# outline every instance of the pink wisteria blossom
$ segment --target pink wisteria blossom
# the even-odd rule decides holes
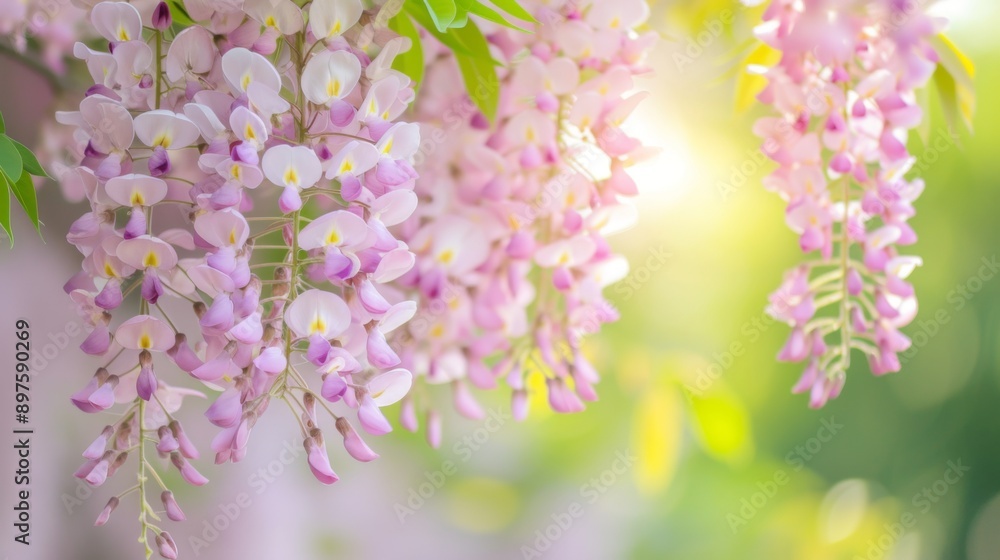
[[[390,285],[416,262],[407,245],[388,230],[414,212],[416,173],[410,162],[419,144],[418,127],[398,120],[414,97],[410,79],[391,68],[393,59],[410,41],[360,21],[364,11],[359,1],[314,1],[306,11],[290,1],[248,1],[239,4],[186,2],[189,15],[201,23],[174,34],[170,8],[164,3],[99,2],[89,8],[88,19],[107,47],[92,49],[79,42],[73,49],[95,80],[77,110],[57,114],[81,145],[78,164],[58,168],[60,179],[87,198],[91,209],[74,223],[67,238],[83,255],[82,269],[65,287],[91,330],[81,350],[101,359],[101,366],[71,401],[84,412],[123,410],[83,454],[86,461],[76,475],[99,486],[132,456],[138,456],[141,541],[167,559],[178,556],[171,534],[154,524],[146,483],[163,483],[148,444],[192,486],[209,482],[195,463],[200,456],[175,416],[185,396],[213,395],[203,414],[219,430],[210,445],[216,464],[244,459],[251,433],[276,399],[296,417],[311,472],[326,485],[337,481],[327,446],[329,433],[339,433],[347,454],[360,462],[378,458],[347,417],[354,415],[364,432],[378,436],[392,430],[381,409],[402,399],[413,378],[385,337],[412,317],[417,306]],[[172,491],[159,488],[168,520],[181,521],[185,517]],[[96,522],[103,526],[125,495],[112,497]]]
[[[425,140],[418,167],[422,180],[416,185],[420,199],[415,215],[397,227],[417,257],[416,264],[401,280],[421,302],[416,319],[390,337],[401,345],[400,362],[429,385],[449,385],[457,412],[472,419],[485,415],[469,387],[492,390],[501,380],[512,389],[512,409],[519,420],[527,414],[527,373],[534,371],[543,376],[550,406],[558,412],[576,412],[598,397],[593,388],[599,377],[583,353],[582,338],[618,316],[601,291],[627,273],[627,263],[612,251],[605,237],[631,221],[635,210],[623,201],[637,192],[626,168],[644,154],[642,144],[619,128],[645,94],[633,92],[633,76],[647,71],[643,58],[656,37],[634,31],[647,17],[648,7],[642,0],[531,3],[528,7],[539,22],[529,34],[491,26],[486,33],[494,58],[500,62],[500,106],[493,124],[453,84],[460,80],[455,58],[439,48],[428,52],[428,77],[416,109]],[[429,399],[407,398],[402,410],[402,425],[415,431],[421,414],[426,414],[428,440],[435,446],[440,443],[440,416]],[[382,222],[391,225],[400,219],[382,212]]]
[[[86,25],[86,13],[82,7],[66,1],[40,0],[0,0],[0,35],[9,39],[17,52],[26,52],[29,47],[29,38],[37,43],[39,53],[47,68],[58,74],[64,74],[67,68],[66,59],[73,49],[74,44],[80,39],[92,35]]]
[[[910,340],[899,330],[915,317],[917,306],[913,288],[906,279],[922,259],[901,253],[899,249],[916,243],[917,235],[907,222],[915,214],[913,203],[925,188],[921,178],[907,178],[915,160],[906,149],[909,132],[925,117],[914,92],[929,80],[939,59],[928,40],[944,26],[914,4],[892,0],[870,0],[797,2],[778,0],[769,3],[757,37],[781,53],[781,62],[770,68],[753,68],[765,74],[768,84],[759,99],[774,108],[776,114],[758,120],[754,131],[764,139],[764,152],[779,165],[764,184],[787,201],[786,222],[798,234],[801,250],[819,257],[788,272],[780,288],[771,295],[770,312],[793,329],[778,359],[807,364],[794,392],[810,392],[810,406],[820,407],[841,393],[854,349],[862,351],[876,376],[900,370],[899,353],[910,347]]]

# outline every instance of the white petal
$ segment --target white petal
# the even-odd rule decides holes
[[[307,99],[316,104],[325,105],[334,99],[340,99],[351,93],[357,84],[361,73],[361,64],[355,55],[348,51],[323,51],[313,56],[307,63],[302,76],[302,89]]]
[[[262,167],[266,177],[275,185],[300,189],[311,187],[322,177],[322,165],[318,157],[310,148],[303,146],[278,145],[266,150],[262,160]]]
[[[388,406],[397,402],[403,398],[408,392],[412,384],[412,374],[405,369],[399,368],[382,374],[372,379],[368,384],[368,389],[375,403],[380,407]]]
[[[360,0],[314,0],[310,8],[309,17],[310,30],[317,39],[327,39],[341,35],[359,21],[363,9]]]
[[[346,303],[336,294],[320,290],[311,289],[299,294],[285,311],[285,320],[291,330],[299,337],[306,338],[314,334],[318,334],[328,340],[336,337],[343,333],[351,323],[351,313]]]

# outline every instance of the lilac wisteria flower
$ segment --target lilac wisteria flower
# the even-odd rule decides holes
[[[71,399],[83,412],[125,410],[87,449],[77,476],[96,486],[137,455],[139,484],[110,500],[96,522],[104,525],[129,492],[139,493],[140,541],[166,558],[176,558],[178,548],[149,503],[147,485],[156,483],[169,520],[184,520],[184,512],[158,472],[172,465],[188,483],[199,486],[208,482],[192,462],[200,456],[176,417],[184,396],[215,394],[204,415],[219,430],[210,445],[216,464],[244,459],[251,433],[275,399],[285,404],[297,420],[311,471],[323,484],[337,481],[327,450],[328,427],[337,429],[347,453],[361,462],[377,458],[347,417],[355,415],[364,432],[378,436],[392,430],[381,409],[400,400],[410,388],[412,377],[385,337],[412,317],[417,306],[390,285],[414,265],[413,253],[387,229],[407,219],[416,207],[415,172],[410,162],[419,145],[418,127],[397,120],[414,97],[410,79],[391,68],[393,59],[410,41],[362,21],[365,11],[358,0],[316,0],[303,9],[289,0],[248,0],[242,3],[186,2],[187,12],[198,24],[176,32],[167,3],[99,2],[89,10],[90,21],[108,48],[74,47],[95,81],[77,111],[59,113],[57,120],[74,128],[74,139],[84,145],[79,164],[61,169],[60,179],[85,195],[91,209],[74,223],[67,238],[84,255],[82,270],[65,287],[91,329],[81,350],[101,359],[101,367]]]
[[[582,338],[618,316],[601,291],[627,273],[627,263],[611,251],[605,237],[630,222],[635,210],[622,201],[637,192],[626,168],[644,154],[639,141],[626,135],[619,127],[645,95],[631,93],[634,76],[647,70],[643,60],[656,35],[635,32],[649,12],[644,0],[530,3],[527,7],[539,22],[529,34],[497,26],[486,28],[493,58],[501,62],[500,106],[493,124],[453,85],[461,78],[454,58],[442,49],[427,49],[428,76],[417,105],[417,116],[430,142],[421,153],[418,209],[414,217],[398,226],[418,261],[402,280],[421,301],[416,319],[391,337],[402,345],[401,362],[429,385],[450,384],[456,409],[466,417],[481,418],[484,413],[468,386],[491,390],[502,379],[511,387],[514,416],[520,420],[527,414],[527,376],[531,371],[543,376],[550,406],[558,412],[577,412],[597,396],[593,388],[599,377],[582,351]],[[402,410],[403,425],[415,431],[419,412],[426,413],[430,443],[440,444],[440,416],[429,399],[407,398]]]
[[[775,109],[776,115],[762,118],[755,125],[755,132],[765,140],[764,151],[779,166],[764,182],[787,201],[786,219],[805,253],[819,253],[816,259],[790,270],[780,288],[771,297],[770,312],[793,328],[788,340],[778,356],[780,360],[807,363],[794,392],[810,392],[810,405],[819,408],[842,391],[854,349],[866,355],[872,373],[879,375],[900,370],[899,353],[910,347],[910,340],[899,331],[915,317],[917,306],[913,288],[906,279],[922,259],[900,253],[900,248],[914,244],[918,238],[907,222],[915,214],[913,203],[925,186],[921,179],[907,177],[915,161],[906,148],[908,134],[924,117],[915,93],[932,75],[939,59],[928,40],[944,26],[910,3],[887,0],[869,0],[796,2],[776,0],[769,4],[757,37],[781,53],[780,63],[770,68],[752,69],[765,74],[768,84],[758,98]]]
[[[69,2],[57,2],[49,0],[0,0],[0,36],[7,37],[16,51],[22,53],[28,50],[30,38],[36,42],[46,68],[57,74],[64,74],[66,70],[66,58],[71,53],[76,42],[89,34],[86,29],[85,10]]]

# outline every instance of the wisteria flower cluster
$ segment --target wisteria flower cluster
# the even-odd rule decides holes
[[[900,248],[915,244],[917,236],[907,222],[915,213],[913,204],[924,188],[922,179],[906,177],[916,159],[907,152],[907,134],[925,117],[914,93],[929,80],[939,60],[928,40],[943,26],[913,3],[893,0],[809,1],[775,0],[769,4],[756,35],[781,53],[780,63],[765,70],[768,85],[758,98],[778,113],[755,123],[755,132],[765,140],[764,150],[779,166],[764,182],[787,202],[786,223],[798,234],[801,251],[818,257],[789,271],[779,289],[771,295],[770,313],[793,327],[787,342],[778,356],[780,360],[807,363],[794,392],[810,392],[810,405],[819,408],[842,391],[854,349],[867,357],[872,373],[879,375],[900,370],[899,353],[910,347],[910,340],[899,330],[915,317],[917,306],[912,285],[905,280],[922,259],[901,253]]]
[[[100,2],[89,10],[90,21],[108,48],[74,47],[95,81],[77,111],[57,115],[85,148],[81,164],[65,170],[60,179],[84,191],[91,209],[73,224],[67,239],[84,255],[82,270],[65,287],[91,329],[81,348],[103,364],[71,400],[83,412],[122,411],[84,452],[85,462],[75,475],[98,487],[135,456],[139,483],[110,500],[96,522],[103,525],[126,494],[139,493],[141,536],[149,557],[154,542],[161,556],[176,559],[178,548],[168,532],[156,524],[158,510],[176,522],[185,516],[158,472],[172,464],[190,485],[208,482],[194,465],[200,454],[175,416],[184,399],[208,391],[216,396],[204,416],[219,429],[210,446],[217,464],[243,459],[250,434],[274,400],[282,401],[298,421],[310,469],[321,483],[337,482],[328,454],[328,434],[321,417],[328,414],[349,455],[362,462],[377,458],[347,417],[355,417],[366,434],[381,435],[393,429],[379,408],[397,402],[410,388],[411,377],[385,338],[414,314],[417,304],[395,296],[389,285],[412,267],[415,256],[388,229],[406,220],[416,207],[415,172],[409,161],[419,145],[418,126],[398,120],[414,96],[410,80],[390,66],[409,40],[373,26],[360,0],[315,0],[303,9],[290,0],[247,0],[243,2],[186,2],[187,15],[201,23],[176,32],[168,5],[162,2],[143,11],[126,2]],[[163,510],[151,506],[147,485],[159,485]]]
[[[12,47],[19,52],[25,52],[28,48],[29,39],[35,40],[46,68],[58,74],[65,72],[66,67],[65,60],[72,51],[74,44],[82,37],[88,34],[85,28],[85,11],[65,0],[0,0],[0,35],[9,38],[12,42]]]
[[[595,0],[578,3],[558,1],[525,5],[539,22],[530,34],[497,26],[486,31],[494,59],[501,62],[499,111],[492,126],[463,93],[450,86],[460,79],[455,58],[443,49],[426,48],[428,77],[415,111],[425,139],[419,163],[418,211],[399,228],[418,261],[402,281],[420,301],[419,317],[396,335],[404,365],[430,385],[450,384],[457,412],[472,419],[485,415],[468,386],[492,390],[502,378],[512,389],[512,409],[516,419],[527,415],[526,372],[543,370],[550,407],[559,412],[576,412],[597,397],[593,387],[599,376],[581,350],[581,339],[618,315],[602,295],[602,289],[625,275],[628,263],[612,252],[605,237],[629,223],[635,211],[622,200],[636,194],[636,186],[625,168],[644,152],[640,142],[624,133],[619,127],[645,95],[631,93],[634,76],[647,70],[643,60],[656,36],[634,30],[648,17],[648,7],[643,0]],[[416,431],[420,414],[426,416],[428,440],[435,446],[441,442],[441,418],[430,399],[416,400],[416,396],[404,399],[402,425]]]

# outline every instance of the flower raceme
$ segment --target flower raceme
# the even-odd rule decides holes
[[[360,462],[377,459],[347,415],[355,416],[363,432],[377,436],[392,430],[381,409],[400,400],[410,388],[411,374],[386,339],[413,316],[417,305],[391,286],[414,265],[414,254],[390,230],[415,211],[415,172],[410,162],[419,144],[418,126],[397,121],[414,96],[410,79],[391,69],[393,56],[406,49],[408,40],[371,27],[360,0],[315,0],[303,9],[289,0],[248,0],[242,3],[185,2],[188,14],[199,23],[175,33],[169,6],[104,2],[89,7],[89,19],[108,48],[74,47],[94,81],[77,110],[56,115],[85,147],[78,165],[62,168],[59,179],[85,194],[91,208],[73,224],[67,238],[83,255],[82,269],[65,288],[91,330],[80,349],[101,359],[101,366],[71,401],[84,412],[121,411],[87,449],[77,476],[97,487],[135,455],[140,483],[111,499],[96,521],[102,526],[128,493],[139,493],[141,536],[148,557],[155,547],[164,558],[176,558],[177,547],[169,533],[156,525],[146,486],[157,483],[168,519],[180,521],[185,514],[158,472],[170,464],[193,486],[208,482],[192,463],[200,455],[176,416],[186,398],[215,394],[205,418],[219,429],[210,446],[217,464],[243,459],[251,432],[274,400],[283,401],[298,421],[311,472],[324,484],[338,481],[329,459],[323,416],[329,414],[348,454]]]
[[[866,355],[872,373],[879,375],[900,370],[899,353],[909,348],[910,340],[899,330],[915,317],[917,306],[913,288],[905,279],[921,262],[919,257],[901,254],[899,248],[914,244],[918,237],[906,221],[915,214],[913,204],[924,188],[923,180],[906,178],[915,160],[905,148],[908,134],[924,117],[914,91],[925,84],[934,71],[938,58],[928,41],[943,25],[909,3],[892,0],[810,1],[773,0],[768,6],[757,37],[781,53],[779,64],[761,70],[769,82],[758,98],[777,113],[757,121],[754,131],[764,139],[764,151],[779,166],[764,182],[787,202],[786,222],[798,235],[802,251],[819,257],[791,270],[771,297],[770,312],[793,329],[778,359],[807,364],[794,392],[810,392],[810,406],[820,407],[841,393],[854,349]]]
[[[0,35],[10,39],[15,50],[20,53],[27,51],[29,37],[37,42],[41,57],[46,67],[57,74],[64,74],[66,70],[65,59],[72,51],[75,42],[85,35],[89,36],[91,32],[84,27],[85,13],[81,7],[65,2],[56,2],[49,0],[0,0]]]
[[[625,168],[643,155],[642,145],[619,128],[644,95],[630,93],[634,76],[647,70],[643,59],[655,35],[635,33],[649,12],[644,0],[530,3],[526,6],[540,23],[528,34],[497,26],[484,27],[494,58],[500,62],[500,107],[492,125],[453,84],[460,80],[454,57],[426,42],[427,78],[416,107],[416,117],[433,143],[421,153],[418,211],[398,228],[417,258],[416,265],[401,279],[422,306],[417,318],[392,337],[400,343],[402,364],[431,385],[450,385],[457,411],[470,419],[484,416],[468,385],[491,390],[501,378],[512,388],[512,409],[519,420],[527,414],[529,372],[541,371],[551,407],[558,412],[577,412],[596,397],[593,386],[599,378],[580,348],[582,337],[618,315],[602,296],[602,288],[625,276],[627,264],[612,252],[605,237],[628,224],[635,211],[621,201],[637,192]],[[429,402],[406,397],[402,410],[402,424],[415,431],[419,411],[427,416],[427,436],[433,445],[440,444],[440,416]]]

